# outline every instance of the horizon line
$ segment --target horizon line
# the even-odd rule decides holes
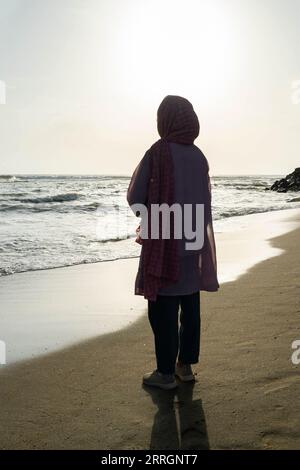
[[[105,176],[122,177],[126,177],[130,178],[131,176],[130,174],[106,173],[0,173],[0,177],[27,176]],[[284,173],[218,173],[214,174],[211,174],[210,177],[217,177],[238,176],[281,176],[286,174]]]

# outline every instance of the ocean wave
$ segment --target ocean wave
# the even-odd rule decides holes
[[[103,262],[120,260],[138,258],[140,254],[132,254],[124,255],[126,254],[118,255],[111,255],[107,257],[102,257],[100,256],[93,259],[84,259],[77,261],[70,262],[60,263],[53,265],[49,263],[44,266],[28,267],[27,266],[21,267],[17,266],[11,267],[0,267],[0,277],[19,273],[32,272],[56,269],[87,264],[95,264]]]
[[[131,234],[126,234],[113,237],[109,238],[101,238],[93,240],[89,240],[90,243],[103,243],[103,244],[111,242],[117,242],[127,240],[132,238],[136,236],[136,233],[129,233]]]
[[[0,175],[0,182],[12,183],[14,182],[21,181],[21,178],[17,177],[13,175]]]
[[[238,182],[240,183],[213,183],[213,187],[222,189],[223,188],[229,189],[231,188],[234,190],[254,190],[265,189],[268,184],[267,182],[263,183],[244,183]]]
[[[270,212],[287,209],[287,205],[279,205],[273,207],[271,206],[267,208],[265,207],[260,207],[262,208],[255,207],[244,209],[234,209],[226,211],[215,211],[215,215],[214,219],[217,220],[229,218],[238,216],[242,216],[256,214]]]
[[[141,248],[134,241],[137,222],[126,203],[126,194],[129,178],[110,177],[69,176],[49,175],[41,176],[16,174],[0,176],[1,191],[0,198],[0,250],[1,259],[0,276],[19,272],[98,262],[137,256]],[[266,186],[270,186],[271,178],[263,176],[259,177],[231,177],[213,179],[214,188],[213,195],[213,215],[215,220],[228,219],[244,215],[296,207],[300,206],[297,194],[264,193],[262,198],[262,191]],[[8,186],[1,183],[15,181],[13,177],[22,181]],[[118,217],[114,216],[116,208]]]
[[[300,202],[300,197],[296,197],[296,198],[291,199],[286,202]]]
[[[82,213],[96,212],[101,208],[104,214],[108,212],[102,204],[97,202],[86,204],[76,205],[72,205],[62,204],[58,202],[49,204],[45,203],[45,205],[36,203],[27,203],[30,205],[23,204],[17,203],[19,204],[0,204],[0,212],[11,212],[36,213],[48,212],[59,213],[77,213],[84,212]]]
[[[261,189],[264,190],[266,188],[267,184],[258,184],[254,185],[250,184],[252,185],[237,185],[232,187],[236,190],[244,191],[242,190],[248,190],[246,191],[253,190],[257,190]]]
[[[27,195],[27,193],[21,192],[10,192],[12,193],[6,192],[4,192],[0,195],[1,199],[2,200],[6,200],[8,198],[13,198],[14,201],[16,197],[22,197]]]
[[[23,206],[20,204],[0,204],[0,212],[8,212],[13,211],[24,210],[24,206]]]
[[[62,202],[60,203],[67,202],[76,200],[81,196],[77,193],[63,193],[65,194],[60,194],[51,196],[39,197],[35,198],[31,198],[15,199],[16,200],[23,203],[39,204],[43,203]]]

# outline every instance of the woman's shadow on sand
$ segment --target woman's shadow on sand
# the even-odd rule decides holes
[[[170,391],[165,391],[145,386],[143,388],[151,397],[154,403],[158,408],[157,412],[154,417],[154,419],[151,436],[150,449],[161,450],[174,449],[199,450],[209,450],[209,445],[205,417],[201,399],[193,400],[194,383],[180,383],[177,389]]]

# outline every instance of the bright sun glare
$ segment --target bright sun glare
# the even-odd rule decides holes
[[[195,93],[201,100],[215,92],[226,79],[226,70],[232,71],[235,45],[229,22],[224,10],[220,4],[191,0],[183,3],[177,0],[167,1],[152,0],[151,2],[132,2],[131,7],[125,11],[115,43],[115,55],[118,59],[116,76],[124,82],[127,93],[136,96],[146,94],[149,101],[169,93],[191,95]]]

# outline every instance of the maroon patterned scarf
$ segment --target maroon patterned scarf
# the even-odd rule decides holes
[[[158,109],[157,116],[157,127],[161,139],[154,143],[150,149],[150,180],[148,192],[148,225],[149,235],[151,231],[151,205],[166,203],[171,206],[174,202],[174,178],[172,157],[168,142],[173,142],[181,144],[192,144],[199,134],[199,121],[191,103],[185,98],[169,95],[163,100]],[[143,293],[145,298],[155,302],[159,289],[171,283],[177,282],[179,278],[179,259],[177,251],[177,241],[174,237],[174,221],[171,219],[171,239],[163,239],[160,235],[159,239],[142,239],[142,246],[144,261],[143,284]]]

